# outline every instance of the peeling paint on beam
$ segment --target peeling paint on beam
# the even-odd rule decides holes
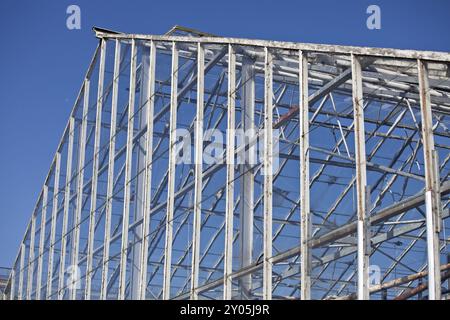
[[[149,41],[178,42],[210,44],[237,45],[261,47],[262,48],[267,47],[271,49],[298,50],[310,52],[318,52],[338,54],[353,54],[363,56],[369,56],[389,58],[410,59],[419,59],[437,62],[450,62],[450,53],[444,52],[409,50],[386,48],[377,48],[352,46],[330,45],[303,43],[288,42],[282,41],[258,40],[239,38],[215,37],[202,37],[196,38],[180,36],[145,35],[139,34],[116,34],[101,32],[96,32],[96,37],[101,38],[146,40]]]

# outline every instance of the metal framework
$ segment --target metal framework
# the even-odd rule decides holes
[[[220,37],[176,26],[164,36],[127,34],[94,28],[99,43],[87,71],[6,284],[5,299],[441,299],[448,297],[450,281],[449,223],[450,163],[450,53],[309,44]],[[235,132],[241,129],[246,135],[237,142]]]

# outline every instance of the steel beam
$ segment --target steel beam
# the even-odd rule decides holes
[[[103,99],[104,101],[103,92],[105,70],[106,40],[102,38],[100,46],[99,74],[98,78],[97,93],[97,102],[95,124],[94,146],[93,155],[93,163],[91,183],[91,200],[89,214],[89,224],[87,246],[87,259],[85,281],[85,287],[84,296],[85,300],[90,300],[91,294],[91,288],[93,268],[93,251],[94,243],[97,203],[97,191],[98,175],[100,151],[101,127],[102,121]]]
[[[58,151],[55,158],[54,181],[53,193],[52,210],[51,220],[50,227],[50,232],[49,251],[48,258],[47,281],[47,299],[51,299],[50,298],[52,294],[53,284],[53,265],[56,237],[56,226],[58,211],[59,189],[60,172],[61,160],[61,155],[59,151]]]
[[[27,300],[31,300],[32,287],[33,279],[35,254],[34,250],[35,244],[36,222],[36,218],[37,212],[36,212],[32,214],[31,222],[30,237],[30,245],[28,257],[28,262],[27,279],[26,294],[26,298]]]
[[[433,60],[444,62],[450,62],[450,54],[443,52],[437,52],[410,50],[405,50],[381,48],[360,47],[352,46],[329,45],[302,43],[297,43],[281,41],[245,39],[221,37],[196,37],[194,40],[192,36],[176,36],[154,35],[131,34],[121,33],[109,33],[101,30],[95,31],[97,37],[127,39],[131,38],[145,40],[150,40],[171,42],[174,41],[181,43],[183,42],[187,43],[198,42],[214,44],[227,44],[241,46],[252,46],[262,48],[266,47],[275,49],[292,50],[312,51],[336,54],[347,54],[350,52],[363,56],[387,57],[396,58]]]
[[[66,258],[66,250],[68,238],[67,232],[68,228],[68,224],[70,204],[71,191],[72,169],[72,163],[74,142],[75,128],[75,119],[72,115],[69,120],[68,141],[67,166],[66,164],[66,180],[64,194],[64,205],[62,222],[61,241],[60,253],[59,272],[58,281],[57,296],[58,300],[63,298],[62,293],[62,289],[64,285],[65,262]]]
[[[235,152],[234,148],[235,136],[235,111],[236,89],[236,56],[234,47],[231,45],[228,46],[228,99],[227,124],[226,159],[226,189],[225,193],[226,197],[225,226],[224,265],[223,292],[223,300],[231,300],[232,296],[232,277],[231,279],[233,258],[233,226],[234,204],[234,162]]]
[[[42,205],[41,214],[40,235],[39,244],[38,263],[36,279],[36,300],[40,300],[41,294],[42,282],[43,262],[44,254],[45,236],[46,222],[48,203],[47,205],[48,197],[48,187],[45,183],[43,188]]]
[[[247,149],[242,150],[242,160],[240,167],[240,199],[239,203],[240,207],[240,267],[244,268],[251,264],[253,260],[253,238],[254,178],[255,174],[253,168],[256,158],[255,146],[252,146]],[[247,144],[247,138],[250,142],[254,138],[255,134],[255,79],[254,60],[246,55],[242,55],[242,60],[241,83],[242,83],[241,104],[241,122],[244,132],[243,143]],[[239,279],[242,299],[251,297],[252,275],[250,274]]]
[[[422,136],[424,157],[425,169],[425,193],[426,215],[427,250],[428,258],[428,287],[429,294],[428,296],[430,300],[441,300],[441,276],[439,268],[440,266],[440,255],[439,234],[441,227],[441,218],[440,213],[441,209],[439,171],[439,166],[437,160],[437,151],[435,150],[433,132],[433,121],[431,109],[430,90],[428,76],[428,67],[426,62],[421,60],[417,60],[419,82],[420,104],[422,124]]]
[[[273,73],[273,59],[271,51],[266,47],[265,50],[265,74],[264,97],[264,139],[263,162],[264,183],[263,188],[264,203],[263,206],[264,231],[263,240],[263,299],[268,300],[272,300],[272,239],[273,235],[272,226],[272,205],[273,183],[273,131],[272,127],[273,121],[273,85],[272,81]]]
[[[146,180],[146,157],[148,152],[153,152],[146,149],[146,143],[147,137],[143,135],[136,142],[136,166],[138,174],[135,178],[134,203],[134,221],[142,220],[145,214]],[[147,104],[149,100],[149,90],[148,90],[150,55],[149,48],[142,46],[142,57],[138,68],[139,72],[138,78],[139,92],[139,99],[135,116],[138,121],[138,131],[142,130],[147,127]],[[133,230],[130,240],[133,244],[130,254],[131,261],[130,266],[130,280],[129,285],[130,299],[135,300],[140,298],[140,280],[141,269],[144,263],[141,259],[142,255],[142,247],[144,235],[143,231],[144,225]]]
[[[358,249],[357,258],[358,282],[358,300],[367,300],[370,298],[369,293],[369,253],[370,237],[367,230],[370,225],[367,218],[368,214],[366,201],[367,193],[366,161],[365,138],[363,100],[361,65],[358,57],[352,54],[351,58],[352,68],[353,109],[355,125],[354,124],[355,136],[355,148],[356,178],[357,232],[357,245]]]
[[[139,298],[145,300],[146,296],[147,280],[147,268],[150,227],[151,191],[153,156],[153,121],[155,97],[155,78],[156,56],[156,44],[151,41],[148,71],[148,82],[147,95],[148,95],[146,120],[147,124],[146,143],[145,171],[144,208],[142,226],[142,243],[140,255],[141,266],[140,270],[138,288],[139,286]]]
[[[72,245],[71,252],[71,264],[72,268],[78,268],[78,261],[80,229],[82,205],[83,203],[83,190],[84,170],[86,142],[86,135],[88,118],[89,102],[89,96],[90,80],[86,78],[84,84],[83,112],[82,115],[81,129],[79,138],[78,157],[78,164],[77,195],[73,227],[71,245]],[[77,284],[74,276],[72,281],[69,285],[70,289],[70,299],[75,300],[77,293]],[[62,299],[64,295],[64,285],[59,292],[59,298]],[[51,293],[48,286],[47,289],[47,298],[49,298]],[[64,277],[64,273],[59,275],[62,280]]]
[[[25,256],[26,248],[25,243],[22,243],[20,248],[20,256],[19,275],[18,294],[18,300],[22,300],[23,298],[23,288],[24,276]]]
[[[89,65],[88,69],[86,73],[86,78],[90,78],[89,77],[94,67],[95,62],[97,58],[98,49],[98,45]],[[77,96],[76,101],[73,108],[71,112],[71,117],[74,115],[77,109],[78,103],[80,101],[84,88],[84,81],[83,84],[80,89]],[[57,150],[60,150],[63,145],[64,142],[65,144],[65,137],[67,132],[69,128],[70,120],[66,125],[63,136],[59,142]],[[20,251],[21,253],[20,249],[15,261],[14,265],[15,264],[19,263],[20,257]],[[52,171],[52,167],[48,172],[45,181],[48,181],[50,175]],[[38,204],[35,205],[38,206]]]
[[[10,278],[10,285],[9,300],[14,300],[15,298],[15,272],[16,274],[14,267],[11,271]]]
[[[450,183],[440,184],[440,172],[444,182],[449,156],[439,163],[438,154],[446,151],[445,117],[450,114],[445,87],[448,75],[444,64],[437,62],[448,55],[425,54],[372,50],[317,46],[213,37],[164,37],[100,33],[97,117],[92,120],[89,99],[90,67],[31,218],[14,265],[15,278],[9,278],[8,289],[21,299],[39,297],[45,287],[48,298],[55,298],[53,282],[58,281],[58,297],[78,298],[75,283],[65,281],[65,258],[67,241],[71,241],[71,267],[86,266],[84,299],[96,298],[97,272],[101,272],[100,299],[110,298],[110,291],[120,299],[171,298],[217,297],[223,284],[223,298],[280,298],[300,294],[302,299],[323,298],[330,294],[342,295],[358,275],[358,299],[369,299],[368,273],[369,253],[378,251],[394,262],[384,271],[384,278],[399,268],[424,271],[428,265],[406,264],[405,258],[427,234],[429,271],[439,265],[441,218],[447,217],[449,201],[440,204],[441,196],[449,193]],[[177,154],[175,128],[184,125],[184,116],[176,117],[180,102],[197,115],[188,127],[196,137],[194,144],[196,163],[190,170],[181,170],[179,188],[175,161]],[[203,127],[223,128],[227,112],[227,148],[220,161],[204,170],[202,165]],[[108,98],[109,88],[103,93],[106,39],[116,40],[111,123],[99,121],[103,104]],[[47,287],[38,283],[48,250],[61,239],[59,277],[47,276]],[[309,194],[312,187],[322,188],[325,183],[337,198],[329,204],[320,203],[314,212],[319,219],[313,235]],[[273,183],[284,183],[297,160],[300,164],[300,197],[296,199],[273,188]],[[281,136],[286,149],[281,155],[283,164],[273,174],[272,129],[288,122]],[[132,48],[130,82],[119,88],[121,40]],[[264,139],[262,164],[253,166],[249,164],[235,166],[235,157],[245,157],[259,137]],[[59,183],[49,183],[58,156],[67,162],[64,202],[58,201]],[[172,58],[171,79],[157,79],[155,69],[156,50]],[[399,255],[385,252],[380,243],[398,236],[404,237]],[[331,132],[336,141],[319,141],[319,146],[309,145],[309,132],[316,129],[320,132]],[[440,294],[440,274],[429,272],[430,299],[435,299]],[[71,171],[74,131],[80,131],[77,171]],[[160,168],[169,152],[167,173],[152,184],[152,168]],[[94,143],[93,170],[84,170],[87,145]],[[289,204],[277,208],[276,219],[272,219],[272,192]],[[336,260],[357,252],[356,264],[343,266]],[[257,116],[259,132],[248,143],[246,134]],[[244,129],[244,146],[235,146],[235,127]],[[38,258],[34,248],[39,210],[41,221]],[[353,184],[357,218],[345,203],[350,198]],[[388,142],[400,144],[400,148],[386,159],[386,149]],[[300,245],[285,247],[284,237],[300,237]],[[128,102],[118,111],[119,93],[128,90]],[[107,191],[102,195],[99,178],[108,170]],[[261,236],[257,252],[252,252],[254,228]],[[52,220],[44,210],[51,192],[53,205]],[[118,242],[121,257],[110,255],[110,244]],[[372,206],[366,170],[370,172],[375,201]],[[104,213],[105,233],[103,240],[96,238]],[[204,76],[212,67],[218,83],[210,90],[213,80]],[[346,140],[353,132],[355,136],[354,156]],[[405,214],[413,210],[425,219],[409,220]],[[110,142],[98,137],[103,128],[110,130]],[[240,179],[240,197],[235,199],[234,180]],[[319,164],[316,174],[310,178],[309,163]],[[320,248],[316,263],[311,263],[312,248]],[[123,210],[116,220],[113,208],[123,202]],[[228,67],[228,91],[220,87]],[[410,193],[423,181],[425,189],[411,197]],[[260,185],[259,199],[253,199],[254,182]],[[81,93],[85,95],[82,118],[78,107]],[[178,59],[186,63],[181,65],[183,77],[178,81]],[[212,267],[204,267],[203,257],[212,257]],[[217,189],[215,179],[224,175],[225,183]],[[422,128],[414,117],[419,109],[422,113]],[[310,111],[310,103],[321,98],[320,106]],[[234,230],[234,215],[239,213],[239,230]],[[242,122],[236,125],[234,112],[241,112]],[[113,168],[123,155],[125,160],[122,168]],[[349,180],[345,173],[356,168],[356,175]],[[193,239],[180,248],[179,241],[187,237]],[[233,258],[233,246],[239,244],[240,253]],[[210,217],[223,220],[223,224],[213,225]],[[256,79],[261,82],[261,92],[255,93]],[[393,205],[374,211],[390,202],[389,194],[393,197]],[[299,106],[292,104],[299,88]],[[374,101],[369,110],[363,106],[363,98],[369,103]],[[424,150],[424,162],[417,156],[422,146]],[[224,234],[225,248],[216,242]],[[311,274],[313,267],[319,267],[313,281]],[[408,110],[412,115],[414,124],[408,124]],[[105,200],[99,212],[95,211],[100,200]],[[60,154],[67,146],[68,160]],[[61,231],[57,217],[63,213]],[[365,143],[373,149],[366,156]],[[186,224],[193,220],[193,234]],[[123,186],[124,196],[114,193]],[[300,221],[293,219],[299,207]],[[361,72],[371,62],[370,72]],[[319,287],[320,281],[326,281],[326,288]],[[147,277],[147,263],[153,268]],[[210,117],[204,125],[203,113]],[[417,135],[422,130],[423,145]],[[259,209],[263,216],[252,216]],[[235,98],[242,99],[236,109]],[[346,105],[351,94],[354,102]],[[345,170],[334,174],[335,167]],[[160,139],[154,148],[154,136]],[[280,110],[290,110],[280,117]],[[193,193],[193,203],[186,203]],[[280,225],[273,231],[272,222]],[[224,207],[220,197],[226,195]],[[228,48],[228,61],[223,57]],[[166,190],[168,199],[161,199]],[[152,218],[159,219],[154,227]],[[163,126],[170,115],[169,125]],[[179,258],[172,263],[175,253]],[[103,252],[103,259],[96,263]]]
[[[137,49],[136,42],[133,38],[131,43],[130,74],[128,109],[128,121],[127,134],[126,151],[125,166],[124,189],[124,203],[122,221],[122,233],[120,257],[119,278],[118,300],[125,300],[126,288],[126,279],[127,265],[128,245],[129,219],[131,195],[132,171],[133,138],[134,134],[134,113],[135,101],[136,79]]]
[[[105,228],[103,244],[102,270],[100,296],[100,299],[105,300],[107,297],[107,289],[109,261],[110,241],[112,208],[113,200],[114,178],[115,146],[116,134],[116,127],[117,109],[120,69],[121,44],[119,40],[115,40],[114,66],[111,108],[110,133],[108,162],[107,185],[107,189],[105,209]]]
[[[300,212],[301,231],[300,233],[301,253],[301,300],[307,300],[311,299],[311,261],[312,255],[310,245],[311,231],[312,231],[310,207],[310,199],[309,158],[309,109],[308,86],[308,58],[305,52],[299,51],[299,91],[300,95],[299,98],[300,104],[299,113],[300,125],[299,123],[300,135]]]
[[[200,250],[201,219],[202,201],[202,182],[203,178],[202,171],[203,138],[204,96],[204,49],[202,45],[198,43],[197,56],[197,105],[195,125],[195,133],[194,170],[195,170],[194,175],[195,184],[194,189],[194,200],[192,246],[191,287],[191,299],[196,300],[198,299],[198,294],[196,290],[198,286]]]
[[[328,82],[308,97],[308,104],[312,105],[321,99],[329,94],[334,90],[351,78],[352,73],[350,67],[340,74],[333,79]],[[286,114],[280,117],[279,121],[274,124],[274,128],[278,128],[282,126],[287,123],[294,118],[297,111],[301,111],[299,107],[293,107],[293,110]],[[299,72],[303,72],[300,69]]]
[[[177,45],[174,41],[172,44],[172,59],[171,82],[171,95],[169,129],[169,161],[168,165],[167,196],[167,204],[165,230],[164,266],[163,283],[163,299],[166,300],[170,299],[171,283],[171,276],[173,228],[174,204],[176,159],[176,131],[177,127],[178,89],[178,50]]]

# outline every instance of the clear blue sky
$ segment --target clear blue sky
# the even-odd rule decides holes
[[[190,27],[225,36],[306,42],[445,51],[450,51],[450,0],[424,1],[379,1],[354,0],[329,1],[277,0],[202,1],[194,0],[100,1],[0,0],[0,239],[0,266],[11,266],[30,217],[91,57],[97,42],[91,30],[92,25],[132,33],[162,34],[176,24]],[[72,3],[81,7],[81,30],[67,30],[66,25],[66,7]],[[366,26],[366,7],[374,3],[381,7],[381,30],[369,30]]]

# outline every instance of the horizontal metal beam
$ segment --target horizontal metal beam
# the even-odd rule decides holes
[[[305,43],[298,43],[281,41],[259,40],[244,39],[238,38],[216,37],[201,37],[171,36],[133,34],[118,34],[96,31],[96,37],[101,38],[126,39],[146,40],[149,41],[177,42],[213,44],[253,46],[262,48],[289,50],[330,53],[337,54],[353,54],[365,56],[371,56],[387,58],[419,59],[442,62],[450,62],[450,53],[442,52],[407,50],[384,48],[377,48],[350,46],[328,45]]]
[[[391,218],[407,211],[413,208],[423,205],[425,202],[425,196],[422,192],[416,195],[402,201],[396,203],[386,208],[379,211],[371,216],[369,220],[370,225],[376,225]],[[325,245],[349,235],[355,233],[357,228],[357,223],[355,221],[329,232],[321,236],[315,237],[311,240],[311,248],[317,248]],[[257,271],[263,267],[263,261],[260,260],[245,268],[243,268],[231,274],[231,278],[235,279]],[[292,257],[300,254],[300,246],[297,246],[273,256],[272,263],[275,264],[286,260]],[[223,279],[219,279],[201,286],[197,289],[198,293],[207,291],[215,288],[223,283]],[[445,183],[441,187],[441,195],[445,195],[450,194],[450,181]],[[175,297],[177,299],[187,299],[189,296],[189,292]]]

